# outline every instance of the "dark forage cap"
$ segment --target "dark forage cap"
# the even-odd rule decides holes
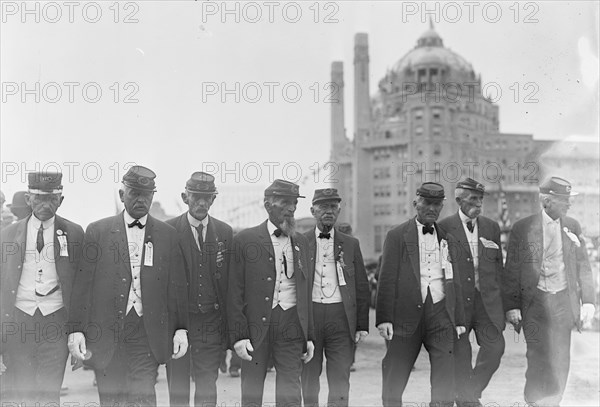
[[[338,190],[334,188],[328,188],[324,189],[319,189],[315,190],[312,202],[313,205],[320,202],[334,200],[338,202],[342,200],[338,194]]]
[[[485,190],[485,186],[477,181],[471,178],[465,178],[467,179],[461,181],[457,183],[456,188],[458,188],[476,191],[486,194]]]
[[[186,183],[185,191],[192,193],[213,194],[218,193],[214,182],[216,178],[212,175],[207,173],[201,172],[194,172]]]
[[[572,187],[570,182],[562,178],[556,177],[551,177],[542,184],[539,188],[541,193],[559,196],[574,196],[579,194],[572,191]]]
[[[8,208],[14,209],[29,208],[29,207],[26,202],[25,196],[27,193],[27,191],[17,191],[14,195],[13,194],[12,203],[7,205]]]
[[[29,193],[42,194],[54,194],[61,193],[63,188],[62,183],[62,173],[56,172],[33,172],[28,174],[28,187]]]
[[[427,199],[436,199],[441,200],[445,199],[445,195],[444,188],[441,184],[433,182],[425,182],[417,189],[416,193],[417,195]]]
[[[149,191],[156,192],[155,183],[156,174],[151,170],[147,168],[142,166],[137,165],[129,168],[127,172],[123,177],[122,181],[125,186],[134,189],[145,191]]]
[[[264,195],[265,197],[270,196],[283,196],[301,198],[305,198],[305,196],[299,195],[299,186],[296,184],[288,181],[277,179],[265,190]]]

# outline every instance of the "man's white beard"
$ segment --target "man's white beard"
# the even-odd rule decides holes
[[[295,219],[293,218],[285,218],[283,222],[281,223],[280,228],[287,236],[292,236],[295,232]]]

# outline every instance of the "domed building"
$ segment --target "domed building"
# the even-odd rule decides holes
[[[499,133],[499,109],[482,90],[481,77],[467,60],[446,46],[432,26],[417,39],[415,47],[397,61],[379,82],[377,92],[372,96],[369,89],[368,34],[356,33],[354,53],[354,136],[352,142],[345,135],[343,62],[332,62],[332,80],[339,88],[339,101],[331,105],[331,160],[338,165],[336,186],[344,199],[339,222],[349,222],[360,240],[365,257],[377,257],[381,252],[387,231],[415,215],[412,204],[417,186],[428,180],[444,184],[447,198],[441,218],[457,211],[453,189],[460,179],[469,176],[483,183],[490,194],[485,196],[484,213],[508,229],[511,223],[538,210],[538,183],[546,176],[538,164],[540,154],[551,146],[548,141],[534,141],[531,134]]]

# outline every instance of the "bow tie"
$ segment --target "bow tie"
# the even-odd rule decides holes
[[[287,236],[280,228],[276,228],[273,233],[275,236],[276,237],[280,237],[281,235],[286,236]]]
[[[422,232],[425,236],[425,234],[429,234],[433,235],[434,233],[434,227],[430,225],[431,226],[424,225],[422,229]]]
[[[318,236],[319,239],[330,239],[331,235],[330,233],[323,233],[321,232]]]
[[[136,226],[142,229],[146,226],[137,219],[127,225],[129,226],[127,227],[131,228]]]

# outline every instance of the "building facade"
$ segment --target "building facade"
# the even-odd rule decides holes
[[[356,34],[354,52],[354,133],[352,141],[347,138],[344,123],[344,75],[343,62],[332,62],[331,78],[339,90],[338,102],[331,105],[331,160],[338,165],[336,186],[346,198],[339,222],[351,222],[366,258],[375,258],[381,253],[384,239],[389,230],[414,215],[412,204],[417,186],[426,180],[442,183],[447,191],[447,200],[441,216],[445,216],[457,210],[453,195],[455,183],[468,175],[485,184],[490,194],[485,197],[485,215],[499,221],[508,228],[511,223],[538,210],[538,183],[557,165],[543,167],[541,157],[554,146],[552,142],[533,139],[533,134],[511,134],[499,132],[499,108],[482,92],[481,79],[469,62],[445,46],[441,37],[431,26],[417,41],[416,45],[393,66],[380,81],[373,96],[370,92],[368,35],[363,33]],[[598,178],[596,174],[594,184],[587,187],[586,192],[598,198]],[[552,157],[568,166],[573,160],[569,154]],[[569,176],[563,171],[555,171],[553,175]],[[597,234],[598,217],[597,208],[595,221]]]

